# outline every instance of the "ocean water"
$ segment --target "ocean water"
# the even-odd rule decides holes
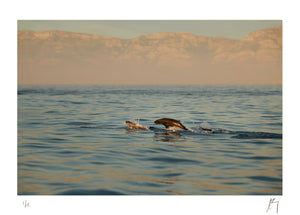
[[[282,85],[262,86],[31,86],[18,86],[18,195],[175,195],[282,195]],[[154,120],[167,117],[179,120],[192,131],[169,132],[164,130],[164,126],[154,124]],[[124,122],[128,120],[135,121],[144,126],[160,128],[158,131],[129,129]],[[197,132],[200,126],[209,127],[219,132],[209,133]]]

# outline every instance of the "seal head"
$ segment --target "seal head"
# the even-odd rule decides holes
[[[136,123],[129,121],[124,122],[127,124],[130,129],[134,129],[145,130],[150,130],[148,128]]]

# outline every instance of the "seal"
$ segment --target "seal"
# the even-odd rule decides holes
[[[129,121],[124,122],[127,124],[130,129],[134,129],[145,130],[150,130],[148,128],[136,123]]]
[[[202,123],[196,131],[192,129],[190,129],[186,127],[178,120],[177,120],[170,118],[162,118],[155,121],[153,122],[156,124],[161,124],[165,126],[167,131],[175,131],[177,130],[173,128],[176,127],[185,130],[198,133],[200,132],[201,133],[207,134],[216,133],[219,131],[214,129],[209,128],[210,126],[204,123]],[[156,132],[160,132],[165,131],[162,129],[150,126],[149,128],[141,125],[137,122],[126,121],[125,124],[127,124],[130,129],[145,130],[151,130]]]
[[[161,124],[165,126],[167,130],[171,128],[169,127],[176,127],[180,128],[184,130],[190,130],[188,129],[178,120],[173,119],[169,118],[162,118],[157,120],[153,123],[157,124]]]

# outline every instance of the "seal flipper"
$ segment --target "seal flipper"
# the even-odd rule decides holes
[[[168,129],[170,127],[177,127],[185,130],[189,130],[179,121],[174,119],[168,118],[162,118],[157,120],[153,123],[158,124],[162,124]]]

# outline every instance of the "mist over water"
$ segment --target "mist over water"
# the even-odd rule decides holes
[[[242,195],[254,194],[269,195],[282,194],[282,92],[281,85],[261,86],[69,86],[36,86],[20,85],[18,89],[18,194],[23,195],[57,194],[66,195],[156,195],[182,194],[203,195],[223,195],[227,194]],[[180,120],[183,124],[194,131],[205,125],[220,132],[209,134],[187,131],[178,131],[178,135],[171,132],[160,132],[130,129],[123,123],[128,120],[139,120],[140,125],[164,129],[163,125],[154,125],[154,120],[165,117]]]

